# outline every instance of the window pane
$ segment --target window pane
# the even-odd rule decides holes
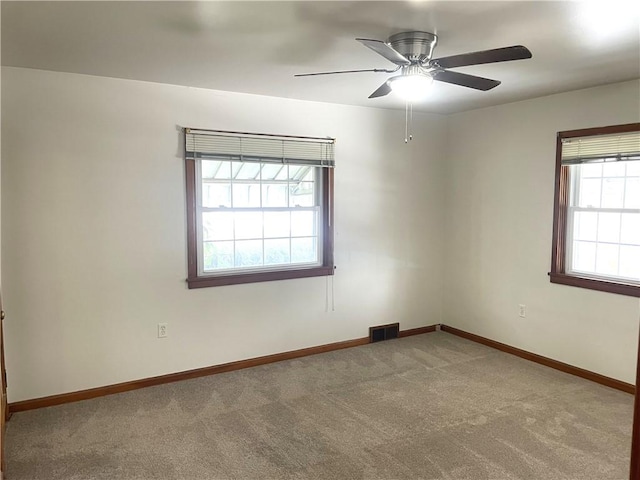
[[[580,186],[580,192],[579,207],[600,207],[600,199],[601,179],[582,179]]]
[[[241,184],[233,183],[233,208],[246,207],[260,208],[260,183],[252,184],[241,183]]]
[[[231,207],[231,184],[223,183],[202,183],[202,205],[205,207]]]
[[[575,218],[574,225],[574,235],[576,240],[584,240],[597,241],[597,224],[598,214],[595,212],[576,212],[574,218]]]
[[[602,204],[602,208],[622,208],[624,199],[623,197],[624,191],[624,184],[625,180],[621,178],[617,179],[613,179],[603,178]]]
[[[298,172],[296,172],[294,179],[296,181],[313,181],[313,167],[309,166],[306,166],[301,168]]]
[[[215,174],[214,178],[217,179],[230,179],[231,177],[231,162],[227,162],[224,161],[220,162],[220,167]],[[205,162],[204,160],[203,163]]]
[[[244,165],[244,163],[242,162],[232,162],[230,163],[231,167],[231,178],[235,179],[237,175],[240,170]]]
[[[263,229],[262,226],[262,212],[235,212],[235,239],[257,239],[262,238]]]
[[[222,163],[221,161],[203,160],[201,162],[201,172],[202,178],[210,178],[208,179],[214,178],[214,176],[220,167]]]
[[[260,171],[260,163],[242,163],[241,166],[233,178],[238,180],[245,179],[257,179]]]
[[[265,265],[288,264],[290,261],[289,239],[273,239],[264,241],[264,261]]]
[[[307,211],[295,212],[295,211],[291,213],[291,236],[296,237],[306,236],[305,237],[317,235],[316,230],[316,211]]]
[[[625,176],[625,162],[608,162],[603,164],[603,176],[608,177],[617,177],[617,176],[621,177]]]
[[[285,237],[289,237],[290,235],[291,212],[264,212],[264,238]],[[287,250],[288,248],[288,239],[287,241]]]
[[[202,216],[203,236],[203,241],[216,240],[233,240],[234,225],[233,220],[233,213],[229,212],[203,212]]]
[[[317,254],[317,243],[316,238],[291,238],[291,262],[309,263],[318,261]]]
[[[627,208],[640,209],[640,177],[632,177],[626,179],[626,181],[624,207]]]
[[[237,241],[235,245],[235,266],[238,267],[259,266],[263,264],[262,240],[248,240],[244,241]]]
[[[602,177],[602,164],[583,164],[580,168],[580,173],[582,177]]]
[[[307,171],[303,169],[309,168],[307,167],[295,165],[289,165],[288,176],[287,178],[291,180],[299,180],[301,175],[302,174],[306,172]]]
[[[597,246],[596,273],[607,275],[616,275],[618,272],[618,253],[619,245],[601,244],[600,242]]]
[[[598,224],[598,242],[619,242],[620,230],[620,213],[599,213]]]
[[[640,161],[629,161],[631,162],[626,162],[627,164],[627,177],[632,176],[640,176]]]
[[[573,255],[573,270],[585,272],[594,272],[595,268],[596,248],[596,243],[576,241],[574,242]]]
[[[228,241],[226,242],[204,242],[203,256],[204,270],[207,271],[219,269],[226,269],[233,268],[234,265],[233,260],[233,242]]]
[[[621,243],[630,244],[640,245],[640,214],[626,213],[622,214],[621,225],[621,236],[620,241]]]
[[[262,181],[269,180],[273,180],[278,174],[281,170],[286,169],[286,165],[276,164],[262,164],[261,177]]]
[[[287,183],[282,183],[280,184],[262,184],[262,207],[288,207],[287,192]]]
[[[314,182],[315,180],[315,175],[316,171],[317,171],[315,167],[308,167],[308,169],[306,173],[302,179],[304,181]]]
[[[290,206],[294,206],[307,207],[315,205],[314,184],[313,182],[301,182],[296,185],[292,185],[290,188]]]
[[[276,176],[275,178],[278,180],[287,180],[289,175],[288,173],[289,171],[289,167],[290,166],[286,165],[282,169]]]
[[[619,274],[625,277],[640,281],[640,246],[623,246],[620,247],[620,269]]]

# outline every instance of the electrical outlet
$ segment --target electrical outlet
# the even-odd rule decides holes
[[[519,316],[523,318],[527,317],[526,316],[526,306],[523,304],[519,304]]]
[[[167,337],[168,324],[166,323],[159,323],[158,326],[158,338],[163,338]]]

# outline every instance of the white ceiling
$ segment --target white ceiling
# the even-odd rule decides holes
[[[293,78],[294,73],[347,69],[392,68],[391,64],[353,39],[359,37],[385,40],[391,34],[412,29],[436,33],[439,37],[434,57],[521,44],[532,50],[533,59],[461,68],[456,71],[502,80],[502,85],[486,93],[436,81],[428,98],[413,108],[424,112],[450,113],[576,89],[640,78],[640,2],[595,0],[584,2],[454,1],[364,2],[360,1],[228,2],[14,2],[2,1],[2,65],[106,76],[300,99],[386,108],[404,108],[404,103],[392,95],[374,100],[366,97],[390,76],[381,72],[317,77]]]

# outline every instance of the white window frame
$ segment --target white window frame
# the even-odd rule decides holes
[[[634,278],[608,274],[602,274],[575,269],[573,267],[573,255],[575,224],[575,214],[579,212],[608,213],[629,213],[640,214],[640,209],[626,208],[579,207],[581,180],[582,179],[581,172],[583,165],[569,166],[569,172],[570,178],[569,182],[570,188],[569,196],[570,200],[567,210],[566,256],[565,261],[565,266],[567,274],[577,275],[597,280],[614,281],[640,285],[640,280]],[[619,242],[605,242],[580,240],[596,244],[596,257],[595,261],[597,266],[597,244],[608,244],[620,246],[628,245],[635,246]],[[600,177],[600,200],[602,203],[603,186],[605,178],[622,178],[626,179],[629,176],[625,175],[624,177]],[[626,192],[626,181],[623,192],[623,199]],[[618,265],[619,263],[620,249],[618,249]],[[598,224],[596,224],[596,231],[598,231]],[[619,228],[622,229],[622,221]]]
[[[323,187],[320,167],[310,167],[314,173],[314,185],[315,205],[311,207],[302,207],[298,206],[288,207],[204,207],[202,200],[202,185],[204,181],[202,174],[202,160],[196,160],[196,213],[198,248],[198,273],[199,277],[276,271],[318,267],[322,265],[323,251],[323,237],[322,212],[324,208],[322,201],[322,195]],[[277,212],[280,211],[294,212],[307,211],[316,212],[316,223],[315,227],[316,235],[312,237],[288,237],[290,242],[292,238],[316,238],[316,262],[291,262],[287,264],[283,264],[243,267],[237,267],[226,269],[204,270],[204,232],[201,215],[205,212]],[[233,202],[233,184],[235,179],[231,178],[228,182],[232,186],[230,194]],[[262,238],[242,240],[263,240],[263,260],[264,258],[264,224]],[[269,184],[281,182],[291,184],[288,178],[287,181],[268,181]],[[259,183],[262,184],[262,167],[260,173]],[[227,183],[226,179],[219,182]],[[222,162],[232,162],[227,159]],[[282,168],[289,168],[286,164]],[[262,204],[262,195],[260,197]],[[235,237],[233,241],[235,246]]]

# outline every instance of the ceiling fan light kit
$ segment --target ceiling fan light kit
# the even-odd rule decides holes
[[[419,74],[405,74],[393,77],[388,80],[391,90],[403,99],[412,102],[418,101],[426,97],[430,91],[429,87],[433,84],[433,77],[427,74],[417,73]]]

